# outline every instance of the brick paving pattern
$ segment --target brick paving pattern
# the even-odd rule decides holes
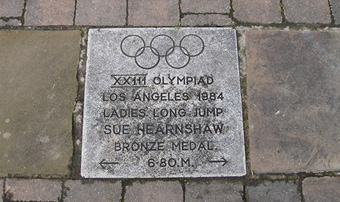
[[[144,182],[142,183],[137,181],[133,183],[133,184],[126,187],[125,201],[134,202],[148,202],[152,201],[163,202],[176,202],[183,201],[183,190],[181,184],[177,181],[158,181]]]
[[[233,3],[234,12],[234,16],[238,21],[252,23],[281,23],[282,19],[281,14],[281,10],[280,6],[279,1],[275,0],[234,0]]]
[[[240,202],[244,200],[242,200],[243,190],[243,184],[240,182],[231,182],[224,180],[199,180],[201,181],[193,180],[188,180],[186,183],[186,193],[185,200],[186,202],[207,201],[221,201]]]
[[[322,178],[307,178],[302,182],[303,188],[303,194],[305,201],[305,202],[322,201],[326,202],[327,201],[340,201],[340,178],[338,177],[324,177]]]
[[[327,32],[321,32],[247,31],[246,36],[246,47],[248,88],[250,151],[252,168],[256,173],[305,172],[332,171],[340,169],[340,157],[339,136],[335,134],[340,130],[340,114],[338,113],[340,92],[335,89],[340,89],[340,72],[338,64],[340,64],[340,33]]]
[[[57,201],[61,199],[62,184],[60,180],[35,179],[34,179],[7,179],[5,184],[6,196],[12,201]]]
[[[285,15],[288,21],[288,22],[301,23],[324,23],[326,24],[331,22],[330,9],[327,0],[283,0]]]
[[[87,202],[91,202],[98,201],[100,198],[100,201],[120,201],[122,192],[122,186],[120,181],[115,182],[99,181],[90,181],[72,180],[68,180],[70,181],[66,181],[65,186],[66,192],[66,196],[64,200],[66,202],[80,202],[78,201]]]
[[[244,202],[299,201],[340,201],[340,149],[339,145],[340,99],[340,1],[336,0],[182,0],[94,0],[90,1],[72,0],[0,0],[0,183],[0,201],[10,202],[19,201],[56,201],[60,202],[75,201],[176,201],[240,201]],[[84,82],[88,28],[97,27],[169,27],[198,26],[235,28],[237,31],[243,93],[244,119],[247,155],[247,175],[242,177],[221,178],[159,179],[146,180],[136,179],[85,179],[80,176],[80,163]]]
[[[264,201],[268,202],[272,201],[289,202],[300,202],[301,198],[298,191],[297,184],[296,184],[292,182],[286,182],[282,181],[274,182],[266,181],[268,182],[263,182],[247,186],[247,193],[249,198],[249,202],[260,202]]]

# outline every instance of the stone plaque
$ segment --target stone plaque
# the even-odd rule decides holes
[[[87,178],[156,178],[241,176],[246,174],[242,113],[236,34],[235,30],[227,28],[117,28],[115,29],[90,29],[89,34],[85,91],[84,121],[83,134],[81,175]]]

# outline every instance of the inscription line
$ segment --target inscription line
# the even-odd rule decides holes
[[[132,87],[136,87],[134,88],[139,87],[149,87],[147,86],[111,86],[111,88],[121,88]]]

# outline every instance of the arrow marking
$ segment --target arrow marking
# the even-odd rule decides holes
[[[220,158],[223,160],[212,160],[208,162],[210,163],[223,163],[222,166],[226,166],[224,165],[228,162],[224,157]]]
[[[99,163],[102,168],[105,169],[105,166],[103,165],[115,165],[120,163],[118,162],[105,162],[105,159],[104,159]]]

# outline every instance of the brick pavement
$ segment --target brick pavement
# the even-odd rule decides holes
[[[77,0],[46,1],[38,0],[0,0],[0,127],[0,196],[6,201],[164,201],[304,201],[339,201],[340,171],[339,147],[340,75],[340,2],[335,0],[283,0],[279,1],[237,0],[194,1],[190,0],[142,0],[138,1],[128,0],[83,1]],[[187,26],[232,27],[237,29],[241,69],[248,173],[244,177],[201,179],[195,178],[189,179],[151,180],[123,179],[117,180],[99,179],[91,180],[81,178],[79,174],[80,166],[82,113],[87,37],[88,28],[101,26],[110,27],[169,26],[176,27]]]

